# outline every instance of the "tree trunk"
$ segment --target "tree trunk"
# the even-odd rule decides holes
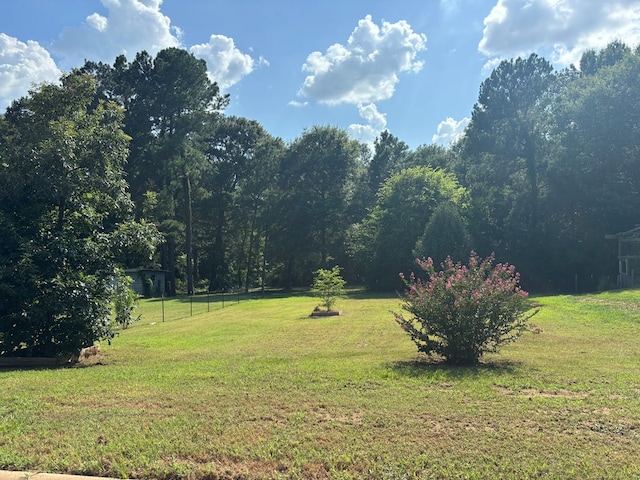
[[[532,232],[537,228],[539,219],[539,190],[537,174],[536,153],[535,141],[529,133],[526,137],[525,146],[525,152],[524,152],[528,178],[530,186],[530,206],[531,210],[530,219],[530,227],[532,227]]]
[[[176,268],[175,241],[173,235],[168,235],[164,249],[163,247],[164,252],[162,266],[167,272],[167,295],[171,297],[176,297],[176,283],[175,272]]]
[[[186,264],[187,286],[187,295],[193,295],[194,291],[193,258],[192,212],[191,184],[189,175],[185,175],[184,181],[186,212],[185,210],[186,222],[185,228],[186,232]]]
[[[264,236],[264,241],[262,255],[262,262],[261,289],[263,298],[265,294],[265,289],[267,269],[267,249],[269,237],[269,226],[268,223],[265,227]]]
[[[211,270],[210,287],[211,290],[220,290],[226,288],[226,272],[225,263],[224,240],[225,210],[224,199],[220,198],[218,209],[218,215],[213,250],[211,254],[212,262]]]
[[[245,293],[249,293],[249,285],[252,272],[253,252],[255,247],[255,243],[254,239],[256,235],[255,229],[256,225],[257,211],[257,205],[254,205],[253,213],[249,235],[249,245],[248,249],[246,262],[245,287]]]

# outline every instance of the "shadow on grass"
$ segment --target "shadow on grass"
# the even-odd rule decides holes
[[[383,299],[402,299],[402,295],[400,292],[392,291],[374,291],[368,290],[363,287],[355,287],[347,290],[347,298],[354,300],[360,300]]]
[[[425,376],[432,376],[435,374],[445,374],[450,377],[461,379],[459,378],[477,377],[488,373],[495,374],[513,374],[521,367],[522,363],[506,359],[494,359],[481,361],[477,364],[465,365],[459,365],[446,363],[443,359],[430,357],[424,357],[409,361],[400,361],[387,363],[386,367],[399,375],[413,378],[417,378]]]
[[[248,293],[240,292],[221,292],[197,293],[191,296],[182,294],[172,297],[154,297],[143,299],[147,304],[159,304],[166,302],[173,304],[198,305],[210,305],[214,307],[221,305],[230,305],[243,302],[249,300],[276,300],[286,298],[301,296],[313,296],[308,288],[283,289],[271,288],[264,291],[258,290],[254,290]],[[347,289],[346,297],[351,300],[394,299],[402,299],[398,292],[375,292],[369,291],[361,287],[354,287]]]
[[[108,365],[100,359],[95,361],[87,362],[81,361],[74,363],[65,363],[45,365],[39,365],[35,364],[31,365],[0,365],[0,373],[2,373],[32,371],[45,371],[64,370],[83,369]]]
[[[200,292],[190,296],[185,294],[181,294],[174,296],[156,297],[144,298],[147,303],[176,302],[187,304],[191,303],[198,304],[236,303],[240,301],[266,299],[279,299],[309,294],[309,289],[273,289],[268,289],[263,292],[260,290],[253,290],[248,293],[242,292]]]

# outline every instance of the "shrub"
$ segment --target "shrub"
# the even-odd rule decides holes
[[[497,351],[499,346],[515,340],[527,329],[527,320],[537,312],[526,313],[531,310],[527,300],[528,294],[519,287],[519,275],[513,266],[506,264],[493,265],[494,255],[482,260],[472,251],[468,264],[454,263],[449,257],[441,264],[442,270],[436,271],[431,258],[416,261],[428,275],[428,280],[421,280],[413,274],[409,280],[403,279],[407,287],[402,308],[412,315],[407,319],[401,314],[394,313],[396,320],[416,344],[419,351],[431,356],[435,354],[444,357],[448,363],[463,364],[475,364],[484,353]]]
[[[115,286],[112,298],[112,302],[115,313],[115,321],[123,329],[127,329],[131,323],[139,319],[139,315],[135,320],[133,317],[133,313],[137,306],[137,297],[131,286],[132,279],[125,275],[123,271],[120,271],[115,281]]]
[[[313,285],[311,290],[314,294],[322,299],[321,305],[329,312],[337,300],[337,298],[345,294],[344,288],[346,281],[340,276],[340,269],[338,266],[334,266],[331,270],[325,269],[320,269],[315,272]]]

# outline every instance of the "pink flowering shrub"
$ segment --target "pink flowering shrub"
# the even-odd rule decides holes
[[[407,287],[402,308],[410,314],[411,318],[405,318],[402,314],[394,313],[396,320],[416,344],[419,351],[429,355],[438,355],[444,357],[448,363],[465,364],[476,363],[484,353],[497,351],[499,346],[517,339],[528,327],[527,321],[538,311],[532,311],[527,300],[528,293],[519,287],[519,276],[512,265],[504,264],[493,265],[494,255],[482,260],[472,251],[468,265],[454,263],[449,257],[443,262],[441,271],[436,271],[431,258],[424,261],[416,260],[420,267],[428,273],[428,280],[420,280],[413,273],[408,281],[401,275]]]

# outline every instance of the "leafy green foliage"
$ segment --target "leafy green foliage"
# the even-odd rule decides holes
[[[338,298],[345,295],[344,285],[345,286],[346,282],[341,276],[339,266],[335,266],[331,269],[318,269],[315,273],[314,280],[311,291],[322,300],[321,305],[329,312],[335,304]]]
[[[442,202],[450,202],[464,208],[468,199],[468,192],[459,185],[454,175],[443,170],[422,166],[407,169],[387,180],[380,189],[376,206],[365,223],[364,232],[372,231],[373,235],[369,237],[372,245],[363,245],[372,252],[367,274],[367,283],[370,288],[380,290],[392,290],[401,286],[396,275],[400,271],[409,273],[414,257],[413,251],[417,241],[423,233],[432,214]]]
[[[528,271],[536,270],[541,262],[536,262],[541,247],[540,222],[541,173],[544,169],[544,155],[540,154],[545,142],[541,135],[541,113],[550,97],[548,93],[557,79],[552,66],[546,59],[533,54],[528,57],[502,61],[486,80],[481,85],[478,100],[473,109],[471,121],[461,142],[455,168],[460,180],[472,193],[474,199],[470,225],[477,248],[482,251],[493,251],[518,261],[519,266],[526,265]]]
[[[122,270],[119,270],[115,279],[115,284],[112,299],[116,322],[121,328],[126,329],[136,320],[140,319],[140,315],[134,320],[133,313],[137,306],[137,297],[131,286],[132,278],[125,275]]]
[[[280,197],[275,207],[278,217],[273,234],[273,251],[283,265],[283,283],[290,287],[297,277],[299,282],[310,279],[310,273],[319,267],[324,268],[330,262],[339,260],[344,250],[345,233],[349,224],[346,213],[355,176],[357,162],[361,153],[360,145],[349,137],[346,131],[333,127],[314,127],[292,143],[280,163],[279,179]]]
[[[616,250],[614,243],[605,241],[605,235],[629,230],[638,224],[637,213],[640,208],[640,165],[638,161],[640,113],[640,91],[637,86],[640,70],[640,55],[614,45],[600,54],[611,59],[593,72],[574,79],[557,95],[552,109],[553,121],[550,126],[550,138],[557,144],[548,161],[548,189],[546,205],[549,220],[546,228],[549,237],[555,239],[552,257],[545,264],[579,275],[586,288],[595,289],[599,280],[617,267]],[[568,283],[573,286],[572,277]]]
[[[435,264],[439,264],[449,257],[455,261],[460,261],[467,256],[471,249],[471,239],[462,216],[456,206],[450,202],[442,202],[435,210],[431,216],[422,236],[418,240],[415,247],[414,256],[418,258],[432,258]]]
[[[640,203],[638,74],[640,51],[615,41],[600,52],[586,51],[579,65],[556,73],[549,62],[536,55],[503,61],[482,84],[468,129],[453,149],[427,144],[414,149],[387,131],[381,133],[371,152],[339,128],[315,126],[290,143],[271,137],[258,122],[221,114],[229,100],[208,77],[205,63],[182,49],[164,49],[154,57],[142,51],[130,62],[122,55],[111,65],[89,62],[64,80],[65,100],[61,102],[54,85],[38,89],[38,103],[17,100],[0,120],[0,230],[0,286],[0,309],[7,312],[29,286],[31,254],[46,250],[46,234],[52,234],[60,250],[81,252],[92,244],[76,245],[74,238],[92,238],[92,232],[101,230],[100,255],[128,267],[159,266],[167,271],[171,293],[198,288],[223,289],[310,285],[315,269],[341,264],[345,278],[380,291],[402,288],[396,272],[410,272],[414,256],[461,259],[473,248],[484,255],[493,252],[521,268],[523,286],[540,291],[575,291],[578,276],[581,291],[615,281],[616,249],[603,236],[634,228]],[[150,260],[147,246],[161,238],[162,246]],[[35,239],[33,250],[24,246],[26,239]],[[132,205],[138,221],[129,225]]]
[[[406,157],[409,151],[408,145],[400,140],[385,129],[375,141],[374,148],[374,154],[369,165],[369,182],[370,188],[373,193],[377,192],[380,187],[389,177],[402,171],[406,166]]]
[[[202,220],[201,229],[204,238],[211,238],[205,244],[201,254],[201,260],[209,275],[209,288],[214,291],[224,289],[234,284],[240,286],[244,281],[245,289],[255,285],[258,271],[264,266],[259,264],[265,237],[270,221],[268,214],[276,192],[275,178],[279,169],[279,163],[285,148],[283,142],[270,136],[258,122],[228,115],[212,122],[204,136],[206,157],[210,163],[210,168],[204,170],[199,183],[206,193],[196,207],[196,212]]]
[[[218,85],[209,79],[205,61],[180,48],[161,49],[153,59],[147,52],[139,52],[131,63],[123,56],[118,57],[113,66],[87,62],[81,71],[89,72],[99,78],[101,95],[119,102],[126,110],[124,130],[133,138],[131,152],[126,167],[132,186],[132,197],[141,211],[149,191],[164,199],[163,214],[149,219],[159,225],[165,241],[160,253],[160,263],[169,273],[170,294],[175,294],[177,262],[184,252],[187,291],[193,294],[195,281],[194,266],[194,204],[202,192],[199,188],[199,181],[211,167],[200,141],[211,124],[215,124],[218,113],[229,103],[229,97],[220,93]],[[166,220],[183,223],[183,239],[176,238],[174,224]],[[171,230],[164,230],[163,225],[171,226]]]
[[[0,183],[9,187],[0,192],[0,219],[8,235],[7,250],[0,251],[0,290],[4,299],[0,304],[0,355],[41,356],[51,357],[73,355],[96,341],[113,337],[110,305],[117,276],[116,261],[133,242],[125,232],[134,230],[131,215],[132,204],[127,193],[123,173],[129,139],[122,130],[123,110],[113,103],[97,100],[95,80],[87,75],[72,74],[62,78],[61,85],[44,85],[13,105],[4,116],[6,163],[0,171]],[[154,240],[144,239],[137,244],[145,244],[148,256]]]
[[[484,353],[497,351],[501,345],[514,341],[526,330],[528,319],[534,314],[525,314],[530,308],[527,299],[527,293],[519,287],[519,276],[512,265],[504,264],[493,265],[493,256],[483,259],[472,253],[466,266],[448,259],[442,264],[442,270],[436,271],[431,258],[417,262],[430,277],[424,281],[412,274],[408,281],[403,308],[412,316],[407,319],[401,314],[395,314],[395,319],[417,345],[419,351],[429,355],[435,354],[444,357],[449,363],[462,364],[476,364]]]

